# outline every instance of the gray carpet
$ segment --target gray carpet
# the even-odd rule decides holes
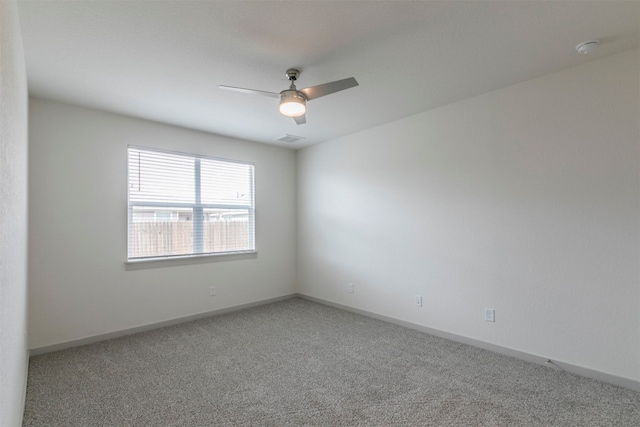
[[[24,426],[418,426],[640,426],[640,393],[526,362],[297,298],[259,307],[35,357],[30,361]]]

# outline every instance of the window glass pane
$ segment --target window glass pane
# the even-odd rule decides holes
[[[129,258],[170,256],[175,255],[186,255],[192,253],[193,241],[193,221],[180,219],[179,215],[192,217],[192,211],[186,212],[176,212],[166,209],[159,209],[151,212],[146,208],[133,207],[129,229]]]
[[[253,165],[227,162],[209,159],[201,159],[201,178],[202,186],[201,199],[203,204],[240,205],[246,206],[252,204],[251,190],[252,192]]]
[[[195,203],[195,180],[194,175],[195,171],[194,158],[180,155],[140,150],[129,148],[129,200],[141,202],[160,202]]]
[[[252,228],[250,225],[250,214],[249,209],[204,209],[203,234],[203,252],[228,252],[253,249],[252,244]]]

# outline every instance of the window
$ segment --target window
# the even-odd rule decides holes
[[[137,147],[128,147],[128,260],[134,260],[255,251],[254,179],[254,164],[189,154],[169,152]]]

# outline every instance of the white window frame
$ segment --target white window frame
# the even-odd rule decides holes
[[[132,145],[128,145],[127,150],[127,207],[128,211],[127,232],[127,264],[144,262],[209,258],[232,255],[240,255],[240,257],[231,257],[231,259],[246,258],[242,255],[256,254],[255,237],[255,165],[250,162],[241,161],[189,153]],[[130,149],[153,152],[162,154],[177,155],[192,158],[195,163],[194,177],[195,193],[195,203],[134,201],[130,201],[130,168],[129,155]],[[193,250],[190,254],[131,257],[131,225],[133,221],[133,213],[134,207],[191,209],[193,213]],[[201,196],[201,181],[200,164],[202,159],[235,164],[250,165],[250,192],[251,196],[248,204],[238,204],[202,203]],[[249,217],[249,248],[242,250],[209,252],[203,253],[203,209],[218,209],[247,210]]]

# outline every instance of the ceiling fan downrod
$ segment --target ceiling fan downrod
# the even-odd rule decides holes
[[[292,83],[290,85],[290,90],[297,90],[295,85],[295,81],[296,81],[300,74],[299,70],[295,69],[288,69],[285,74],[288,80]]]

